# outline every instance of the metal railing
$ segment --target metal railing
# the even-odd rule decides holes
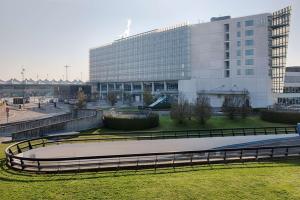
[[[119,132],[109,132],[110,135],[121,135],[124,140],[128,137],[128,139],[165,139],[170,138],[170,139],[174,138],[205,137],[214,137],[237,136],[259,135],[282,134],[293,134],[297,133],[297,126],[283,126],[281,127],[257,127],[251,128],[253,127],[243,128],[236,128],[214,129],[199,129],[177,130],[155,131],[145,131]]]
[[[7,125],[0,125],[0,136],[10,136],[13,134],[21,133],[31,131],[29,130],[35,131],[47,129],[47,127],[49,127],[65,123],[65,122],[70,121],[76,119],[86,118],[94,116],[96,116],[97,112],[93,110],[87,109],[79,109],[74,117],[74,113],[66,113],[49,117],[35,120],[28,120],[19,122],[11,123]]]
[[[72,171],[91,170],[107,170],[130,169],[158,168],[161,167],[173,167],[191,165],[196,165],[218,163],[243,162],[276,159],[285,159],[300,156],[300,145],[288,146],[273,146],[242,148],[229,148],[193,151],[187,151],[151,153],[124,154],[120,155],[91,156],[71,157],[49,158],[44,158],[24,157],[20,154],[26,151],[36,148],[41,148],[50,145],[65,143],[84,142],[99,140],[118,139],[116,138],[65,138],[68,136],[51,136],[53,137],[41,138],[32,140],[28,140],[16,143],[8,147],[5,151],[8,166],[14,169],[29,171],[42,172]]]
[[[293,134],[297,133],[297,126],[284,126],[282,127],[276,127],[242,128],[238,128],[216,129],[194,129],[184,130],[150,131],[143,131],[121,132],[113,132],[94,134],[74,134],[73,137],[96,136],[102,136],[109,133],[109,137],[102,138],[86,139],[87,140],[144,140],[165,139],[188,138],[216,137],[235,136],[265,135],[289,134]],[[56,123],[45,126],[38,127],[31,129],[21,131],[15,134],[25,133],[28,135],[27,139],[38,138],[42,137],[47,138],[52,138],[45,136],[45,134],[50,126],[58,127],[58,129],[52,129],[55,130],[60,130],[60,126],[66,122],[62,122],[60,123]],[[29,135],[37,135],[39,136],[32,137]],[[60,138],[64,138],[64,136],[60,134]],[[66,137],[70,138],[70,135],[66,135]],[[34,134],[38,132],[40,134]],[[12,135],[14,140],[14,133],[13,135]],[[114,135],[116,137],[110,137]],[[93,117],[92,115],[88,117]],[[58,136],[53,136],[56,138]]]
[[[58,123],[72,119],[72,114],[70,113],[66,113],[64,114],[58,115],[50,117],[40,119],[32,120],[28,120],[20,122],[11,123],[6,125],[0,125],[0,135],[3,136],[11,136],[12,133],[21,132],[19,131],[33,129],[38,127],[47,126],[52,125],[50,124]]]

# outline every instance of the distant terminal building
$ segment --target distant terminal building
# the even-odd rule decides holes
[[[274,104],[277,100],[278,94],[283,93],[290,22],[291,8],[288,7],[273,13],[267,13],[235,18],[228,16],[211,18],[211,22],[195,24],[182,24],[173,27],[158,29],[116,40],[109,44],[90,49],[90,80],[93,92],[98,93],[101,99],[106,99],[108,91],[116,91],[120,99],[131,98],[136,101],[142,101],[144,90],[151,91],[153,95],[160,95],[177,96],[180,92],[190,101],[195,100],[198,95],[208,95],[212,106],[217,107],[221,106],[225,96],[249,94],[253,107],[264,107]]]
[[[62,100],[67,99],[75,99],[78,91],[82,89],[89,99],[91,96],[91,86],[81,81],[68,81],[58,80],[60,81],[52,80],[53,81],[45,80],[41,80],[37,81],[29,80],[20,81],[16,79],[10,79],[12,80],[4,81],[0,80],[0,98],[15,97],[23,97],[42,96],[46,96],[58,98]]]
[[[278,103],[282,105],[287,105],[287,106],[296,104],[300,105],[300,66],[294,66],[290,67],[287,67],[286,69],[285,78],[285,82],[284,86],[283,93],[279,94],[278,99]]]

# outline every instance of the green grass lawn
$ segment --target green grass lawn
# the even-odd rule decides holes
[[[258,127],[265,127],[284,126],[288,126],[289,124],[278,123],[274,123],[268,122],[261,120],[259,116],[251,116],[245,119],[238,118],[233,120],[231,120],[224,116],[214,116],[204,125],[199,124],[196,120],[192,119],[193,120],[188,120],[183,124],[177,124],[168,116],[160,116],[160,124],[158,127],[150,129],[144,130],[147,131],[152,131],[175,130],[198,129],[224,128],[235,128]],[[124,132],[112,129],[105,128],[101,128],[96,130],[85,131],[82,133],[97,133]]]
[[[258,163],[194,166],[195,167],[170,168],[166,169],[133,171],[103,172],[70,173],[66,174],[37,174],[17,172],[6,167],[4,160],[4,149],[10,144],[0,144],[0,199],[6,200],[31,199],[139,199],[205,199],[209,200],[224,199],[264,199],[269,200],[280,199],[300,199],[300,159],[291,161],[271,163]],[[160,126],[152,130],[171,130],[205,128],[259,127],[264,126],[283,126],[287,124],[278,124],[261,121],[258,117],[250,117],[244,120],[240,119],[232,121],[224,117],[214,117],[210,119],[206,126],[200,126],[194,121],[189,121],[185,124],[179,126],[173,123],[170,118],[165,116],[160,118]],[[96,132],[113,131],[107,129],[101,129],[89,132]]]
[[[0,156],[0,198],[4,200],[33,199],[123,199],[187,199],[205,199],[209,200],[224,199],[264,199],[268,200],[283,199],[300,199],[300,160],[290,161],[278,163],[256,163],[201,166],[163,169],[153,170],[106,172],[95,172],[39,175],[35,174],[18,172],[8,169],[4,164],[4,156],[3,151],[7,144],[0,144],[1,153]]]

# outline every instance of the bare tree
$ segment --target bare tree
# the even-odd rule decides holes
[[[194,109],[194,116],[200,124],[205,124],[207,121],[211,116],[212,112],[212,108],[209,101],[209,98],[205,96],[201,95],[200,95],[195,102]]]
[[[242,104],[240,110],[240,114],[243,119],[244,119],[249,116],[249,113],[250,115],[252,109],[251,108],[250,97],[247,95],[243,95],[241,98]]]
[[[170,116],[172,120],[176,121],[176,123],[180,124],[184,123],[186,119],[188,116],[188,108],[189,104],[188,102],[182,94],[179,94],[178,98],[178,102],[172,104],[170,112]]]
[[[130,106],[132,106],[133,100],[132,99],[132,95],[129,93],[125,92],[123,95],[124,95],[124,101]]]
[[[149,90],[145,90],[143,93],[143,99],[144,105],[148,106],[149,105],[153,102],[153,97],[150,91]]]
[[[77,93],[77,107],[80,108],[84,108],[86,104],[86,96],[83,90],[79,90]]]
[[[246,118],[249,114],[251,112],[251,108],[249,98],[247,94],[245,93],[246,94],[238,95],[234,95],[226,96],[223,103],[222,107],[222,111],[231,119],[234,119],[235,117],[240,115],[241,116],[244,118]]]
[[[109,91],[107,95],[107,99],[111,106],[114,106],[117,102],[117,96],[116,92],[110,91]]]

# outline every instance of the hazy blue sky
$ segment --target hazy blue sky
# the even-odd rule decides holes
[[[261,13],[271,12],[292,4],[292,24],[288,60],[288,65],[300,65],[299,51],[300,47],[300,0],[118,0],[4,0],[0,0],[0,79],[6,80],[13,77],[21,79],[21,69],[23,65],[26,70],[25,77],[36,79],[38,74],[40,78],[45,79],[48,73],[48,79],[61,79],[65,73],[64,65],[70,65],[69,74],[70,79],[79,78],[82,71],[84,81],[87,80],[89,63],[88,54],[90,48],[110,42],[119,37],[126,29],[127,19],[132,19],[131,34],[135,34],[153,29],[176,24],[187,21],[194,23],[201,21],[207,21],[214,16],[230,15],[236,17]]]

